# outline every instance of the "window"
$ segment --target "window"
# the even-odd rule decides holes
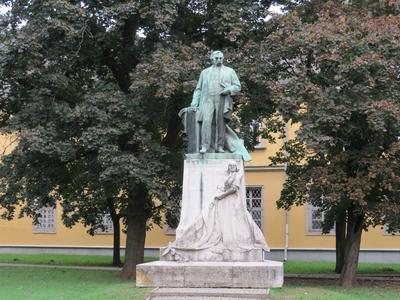
[[[98,234],[109,233],[113,234],[114,233],[112,220],[110,214],[104,214],[102,217],[102,223],[101,223],[104,228],[99,228],[95,230],[95,233]]]
[[[312,205],[308,205],[308,211],[309,215],[308,222],[308,231],[311,232],[322,232],[323,212],[320,212],[318,207]]]
[[[308,206],[308,233],[311,233],[322,234],[322,224],[324,220],[324,212],[319,211],[319,207],[314,206],[310,204]],[[330,233],[330,234],[334,234],[334,229],[332,229]]]
[[[33,224],[33,229],[34,233],[54,233],[56,232],[55,225],[56,220],[55,217],[56,216],[54,207],[43,207],[37,212],[41,215],[38,219],[38,224]]]
[[[399,227],[399,231],[391,232],[388,231],[388,227],[389,226],[385,225],[383,227],[383,235],[394,236],[400,236],[400,229]]]
[[[260,122],[253,120],[251,124],[250,125],[250,131],[253,135],[254,134],[258,133],[263,130],[263,124]],[[264,141],[261,134],[258,134],[255,138],[257,143],[254,145],[254,149],[265,149]]]
[[[253,219],[262,231],[263,229],[263,225],[262,227],[263,222],[262,195],[262,188],[260,187],[246,187],[246,196],[247,208],[251,215],[252,215]]]
[[[396,210],[392,210],[387,212],[383,219],[386,223],[382,228],[383,230],[383,235],[388,235],[399,236],[400,234],[400,215],[398,211]],[[389,232],[389,223],[391,228],[392,228],[393,232]]]

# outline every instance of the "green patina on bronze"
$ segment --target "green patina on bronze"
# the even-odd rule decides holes
[[[223,65],[223,61],[224,57],[222,52],[218,50],[213,52],[210,57],[212,65],[201,72],[197,85],[194,92],[191,107],[182,109],[179,114],[183,120],[189,140],[188,152],[204,154],[207,153],[223,153],[227,152],[241,155],[242,159],[246,161],[252,160],[242,141],[232,129],[228,125],[231,119],[233,105],[233,101],[232,97],[240,91],[241,85],[237,75],[233,69]]]

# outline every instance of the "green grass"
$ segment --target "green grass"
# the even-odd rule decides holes
[[[393,300],[400,299],[400,287],[376,286],[361,286],[350,289],[345,289],[334,285],[333,283],[329,284],[323,282],[318,284],[298,281],[291,281],[284,284],[284,287],[280,288],[271,289],[268,299],[272,300],[277,299],[288,299],[321,300],[319,299],[328,300],[352,300],[379,299],[379,300],[383,299]]]
[[[66,269],[55,269],[12,267],[0,267],[0,299],[14,300],[25,299],[35,300],[70,299],[78,300],[89,299],[104,300],[108,299],[121,300],[129,299],[138,300],[145,300],[145,295],[152,289],[143,289],[136,288],[134,282],[129,280],[122,280],[117,277],[118,271],[112,271],[82,270]],[[400,287],[386,286],[381,287],[377,286],[363,286],[352,289],[345,289],[323,282],[312,283],[297,281],[289,281],[281,288],[271,289],[271,293],[268,299],[330,299],[334,300],[341,299],[400,299]]]
[[[289,261],[284,263],[284,270],[285,274],[308,274],[317,273],[334,274],[335,263],[331,262],[315,262],[293,261]],[[389,264],[367,263],[359,263],[358,273],[363,274],[370,274],[389,273],[391,274],[396,273],[400,273],[400,264]]]
[[[7,263],[30,264],[39,264],[62,265],[92,266],[111,266],[112,262],[112,256],[79,255],[75,255],[53,254],[10,254],[0,253],[0,263]],[[145,262],[156,260],[158,258],[152,257],[145,257]],[[121,258],[123,261],[124,257]]]
[[[98,300],[105,299],[125,299],[143,300],[146,293],[151,289],[137,289],[133,281],[122,280],[117,277],[118,272],[114,271],[81,270],[61,269],[21,268],[0,267],[0,298],[10,300],[28,299],[32,300],[57,299],[94,299]]]

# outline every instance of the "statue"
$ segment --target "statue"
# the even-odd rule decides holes
[[[232,95],[236,94],[240,91],[241,87],[238,77],[233,69],[223,65],[223,61],[224,57],[222,51],[214,51],[211,55],[212,66],[202,71],[193,96],[191,107],[199,107],[199,113],[197,121],[201,123],[201,146],[200,153],[212,152],[210,150],[221,153],[225,153],[225,124],[231,119],[232,109]]]
[[[223,53],[220,51],[214,51],[211,55],[212,66],[202,71],[199,80],[195,89],[190,107],[184,108],[179,112],[179,116],[183,119],[184,130],[188,137],[188,153],[198,153],[202,154],[216,152],[222,153],[227,152],[233,153],[241,155],[244,161],[250,161],[251,157],[245,148],[242,140],[238,138],[237,134],[227,125],[231,119],[233,104],[232,97],[240,91],[241,87],[238,77],[233,69],[223,65]]]
[[[227,166],[225,179],[221,186],[219,186],[210,204],[203,209],[199,217],[172,243],[162,252],[162,256],[169,255],[171,260],[186,261],[191,260],[184,256],[188,253],[198,252],[196,260],[216,261],[233,260],[235,256],[240,258],[242,253],[246,253],[257,249],[266,251],[270,251],[261,231],[247,210],[246,205],[246,200],[243,187],[243,172],[240,172],[235,161],[230,161]]]
[[[244,174],[244,162],[252,160],[242,141],[228,125],[232,115],[232,96],[238,93],[241,87],[238,77],[233,69],[223,66],[223,55],[221,51],[214,51],[211,55],[212,66],[202,71],[194,93],[190,107],[184,108],[178,113],[182,120],[187,138],[187,151],[185,157],[182,190],[181,213],[175,241],[160,249],[160,261],[137,265],[137,286],[175,287],[173,295],[178,295],[176,291],[181,287],[188,288],[209,287],[212,294],[226,296],[226,291],[217,288],[242,288],[247,293],[246,288],[268,288],[274,286],[282,286],[283,278],[283,264],[265,260],[265,254],[269,249],[262,232],[247,209],[246,188]]]

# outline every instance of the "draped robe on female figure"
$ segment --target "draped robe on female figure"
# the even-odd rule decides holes
[[[213,253],[218,256],[222,251],[227,250],[243,252],[249,251],[255,249],[262,249],[269,251],[267,244],[261,231],[247,210],[244,186],[242,183],[243,177],[243,173],[239,171],[228,172],[228,175],[224,181],[222,189],[226,190],[230,188],[234,189],[234,192],[219,200],[214,200],[202,210],[200,216],[187,228],[183,232],[176,241],[169,245],[169,249],[184,250],[203,250],[208,249]],[[217,194],[222,192],[217,190]]]

